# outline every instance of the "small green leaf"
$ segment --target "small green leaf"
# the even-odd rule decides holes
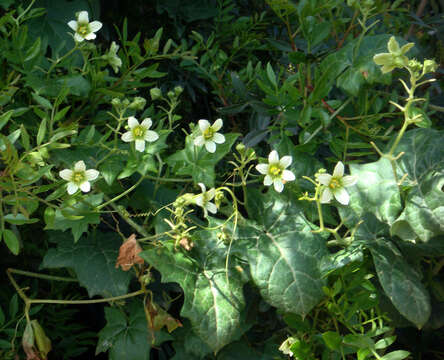
[[[369,348],[374,349],[375,345],[374,341],[368,336],[367,336],[363,334],[349,334],[344,336],[343,341],[344,344],[347,345],[359,348]]]
[[[19,213],[15,215],[13,214],[8,214],[4,216],[4,220],[5,220],[9,223],[16,225],[31,224],[39,221],[39,219],[35,218],[33,218],[29,219],[22,214],[20,213]]]
[[[20,247],[19,241],[16,236],[12,231],[8,229],[4,229],[2,235],[5,242],[10,251],[15,255],[18,255]]]
[[[24,62],[30,61],[31,60],[38,56],[40,52],[41,42],[40,37],[38,37],[33,44],[26,52]]]
[[[47,118],[45,117],[40,123],[37,135],[37,145],[39,146],[43,141],[45,137],[47,128]]]
[[[32,93],[32,98],[40,105],[44,108],[50,110],[52,109],[52,104],[45,98],[35,93]]]
[[[0,115],[0,130],[6,125],[11,118],[14,113],[14,111],[12,110],[10,110]]]
[[[339,350],[342,342],[342,338],[338,333],[330,331],[328,331],[322,334],[322,338],[328,347],[332,350]]]
[[[273,85],[277,90],[277,83],[276,76],[272,67],[270,63],[267,63],[266,69],[267,75],[267,76],[269,80]]]
[[[384,355],[384,356],[379,359],[382,360],[401,360],[407,358],[410,354],[410,352],[401,350],[397,350]]]
[[[20,126],[21,134],[22,144],[25,150],[28,151],[30,150],[30,140],[29,135],[26,129],[23,124]]]

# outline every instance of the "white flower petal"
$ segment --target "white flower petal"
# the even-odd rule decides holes
[[[320,184],[327,186],[329,185],[332,177],[330,174],[327,174],[323,173],[325,174],[320,174],[317,176],[317,180],[318,180]]]
[[[270,153],[268,157],[268,160],[270,164],[277,163],[279,163],[279,156],[276,150],[274,150],[271,152]]]
[[[139,122],[138,121],[135,117],[132,116],[128,118],[128,125],[130,129],[132,129],[137,126],[139,126]]]
[[[159,136],[155,131],[147,130],[145,133],[144,139],[149,142],[153,142],[157,140],[159,137]]]
[[[337,201],[343,205],[348,205],[349,201],[350,200],[349,195],[345,189],[346,188],[338,188],[334,193],[334,197],[335,197]]]
[[[82,172],[86,170],[86,167],[84,161],[79,161],[75,163],[74,167],[74,171],[77,172]]]
[[[152,122],[151,118],[146,118],[142,121],[141,125],[145,128],[148,129],[152,126]]]
[[[89,23],[89,19],[88,12],[86,11],[82,11],[78,13],[77,21],[80,23]]]
[[[273,180],[272,180],[271,176],[267,175],[264,178],[264,182],[263,182],[265,186],[269,186],[273,184]]]
[[[342,162],[340,160],[336,165],[334,169],[333,176],[334,177],[342,177],[344,174],[344,166]]]
[[[69,182],[67,187],[67,191],[69,195],[71,195],[75,193],[78,189],[78,186],[75,184],[71,182]]]
[[[87,40],[94,40],[96,38],[96,34],[91,32],[89,33],[85,36],[86,41]]]
[[[121,139],[125,142],[129,142],[134,141],[134,137],[132,132],[131,131],[127,131],[129,132],[125,132],[122,136]]]
[[[145,148],[145,141],[143,140],[137,140],[136,138],[135,143],[135,149],[140,152],[144,152]]]
[[[206,143],[205,141],[205,147],[208,152],[213,153],[216,151],[216,146],[215,142],[211,141],[207,141]]]
[[[84,40],[85,39],[76,32],[74,35],[74,37],[75,41],[79,42],[83,42]]]
[[[212,126],[211,126],[214,131],[217,131],[221,129],[223,125],[223,123],[222,119],[218,118],[220,119],[218,119],[214,122]]]
[[[70,28],[75,31],[77,31],[78,27],[78,25],[77,21],[73,20],[72,20],[67,23]]]
[[[324,189],[321,196],[320,201],[322,203],[329,203],[333,197],[333,195],[330,189],[328,188],[324,188]]]
[[[342,184],[344,187],[348,187],[353,185],[357,183],[358,177],[356,176],[349,175],[351,176],[344,176],[342,179]]]
[[[71,180],[73,175],[73,171],[69,169],[65,169],[59,172],[59,176],[63,179],[69,181]]]
[[[284,170],[282,174],[282,179],[286,181],[294,181],[295,179],[295,175],[289,170]]]
[[[215,196],[216,192],[215,188],[212,188],[206,192],[206,197],[208,201],[212,200]]]
[[[102,23],[98,21],[94,21],[90,23],[89,22],[89,27],[90,31],[95,32],[99,31],[102,27]]]
[[[213,135],[213,139],[212,139],[215,143],[220,144],[221,144],[225,142],[225,136],[219,133],[214,133]]]
[[[210,202],[208,202],[205,206],[206,209],[210,212],[214,214],[218,213],[217,212],[217,208],[215,204]]]
[[[201,189],[202,193],[205,193],[206,191],[206,186],[202,183],[198,183],[198,185]]]
[[[268,173],[269,165],[264,163],[260,164],[258,164],[256,165],[256,169],[259,173],[263,174],[267,174]]]
[[[88,169],[90,170],[86,170],[85,173],[87,180],[95,180],[99,175],[99,171],[98,171],[94,169]]]
[[[89,182],[88,181],[84,181],[86,182],[83,182],[80,186],[81,191],[84,192],[89,192],[91,188],[91,186]]]
[[[287,168],[292,162],[292,157],[290,156],[283,156],[280,160],[279,162],[281,166],[284,166],[282,167]]]
[[[201,207],[203,207],[203,203],[204,199],[202,194],[200,195],[198,195],[195,199],[196,206],[197,205]]]
[[[202,132],[204,132],[206,130],[210,127],[210,122],[209,124],[208,120],[202,119],[200,120],[199,120],[198,124],[201,131]]]
[[[275,179],[274,182],[274,188],[278,193],[279,191],[279,193],[283,191],[284,185],[282,181],[280,180],[282,179]]]
[[[199,136],[195,138],[194,143],[195,146],[203,146],[205,142],[205,140],[203,136]]]

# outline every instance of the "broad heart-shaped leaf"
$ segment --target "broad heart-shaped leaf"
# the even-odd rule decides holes
[[[396,235],[407,241],[414,241],[418,239],[425,243],[433,237],[444,234],[444,194],[443,190],[444,182],[444,131],[438,131],[430,129],[416,129],[406,133],[397,147],[396,152],[406,152],[398,161],[400,176],[407,174],[407,180],[413,184],[412,188],[408,190],[404,211],[392,226],[391,231],[392,235]]]
[[[137,360],[149,360],[152,340],[152,334],[148,331],[148,327],[142,302],[136,301],[132,301],[122,309],[111,307],[105,307],[106,326],[99,332],[99,338],[96,350],[96,355],[102,352],[109,351],[109,360],[116,360],[126,359]]]
[[[203,183],[208,187],[213,187],[215,180],[215,166],[231,149],[239,134],[228,133],[230,134],[224,134],[225,138],[225,142],[222,144],[217,144],[216,151],[215,153],[209,153],[204,146],[198,147],[194,145],[194,136],[187,136],[186,141],[185,148],[175,153],[167,159],[167,163],[174,167],[177,175],[188,175],[192,176],[195,183]]]
[[[41,268],[59,268],[63,267],[72,268],[76,274],[80,284],[86,288],[90,297],[100,295],[104,297],[117,296],[122,295],[127,293],[129,282],[132,274],[115,268],[115,263],[118,255],[118,251],[122,242],[118,235],[114,233],[107,233],[93,232],[87,237],[83,237],[75,244],[70,235],[58,231],[56,232],[51,232],[50,238],[57,244],[57,248],[50,248],[42,260]]]
[[[398,311],[407,319],[416,325],[420,328],[427,322],[431,312],[431,306],[428,292],[423,285],[419,275],[404,259],[402,255],[396,247],[387,239],[377,239],[368,245],[372,255],[379,280],[386,294],[390,299]]]
[[[288,199],[271,189],[265,196],[256,190],[249,190],[247,209],[250,218],[256,220],[238,226],[236,242],[245,249],[244,253],[249,263],[251,275],[263,298],[269,303],[282,311],[305,315],[320,301],[323,295],[322,288],[325,282],[321,279],[320,268],[320,260],[327,252],[325,241],[322,237],[311,232],[315,227],[304,218],[302,210],[296,199]]]
[[[233,271],[227,275],[223,260],[218,267],[205,268],[199,265],[197,261],[180,251],[174,249],[172,244],[165,243],[164,247],[145,250],[138,254],[161,273],[163,282],[178,282],[184,291],[184,304],[180,315],[190,319],[194,333],[198,335],[214,352],[218,352],[225,345],[238,339],[242,334],[241,312],[245,306],[242,290],[243,282],[239,274]]]
[[[394,222],[401,210],[401,202],[398,188],[390,162],[386,159],[382,158],[375,162],[362,165],[356,165],[354,164],[350,166],[351,174],[358,177],[358,181],[354,186],[346,188],[351,198],[348,206],[338,206],[340,215],[345,224],[350,227],[356,225],[366,213],[372,214],[381,222],[390,224]]]

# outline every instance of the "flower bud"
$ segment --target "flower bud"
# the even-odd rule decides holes
[[[162,91],[158,88],[157,87],[155,88],[150,89],[150,95],[152,100],[154,101],[162,97]]]
[[[146,100],[144,98],[140,97],[135,97],[134,99],[129,106],[130,109],[139,110],[143,110],[146,104]]]
[[[174,91],[176,95],[177,96],[178,96],[183,92],[183,88],[180,86],[176,86],[174,89]]]
[[[170,98],[174,98],[175,97],[175,93],[172,91],[168,91],[167,96]]]
[[[112,106],[117,107],[121,105],[121,100],[118,98],[113,98],[111,102]]]
[[[424,62],[423,69],[423,74],[425,74],[431,72],[435,72],[438,66],[435,60],[426,59]]]
[[[242,153],[244,152],[246,147],[245,146],[243,143],[240,143],[236,145],[236,149],[240,154],[244,154]]]

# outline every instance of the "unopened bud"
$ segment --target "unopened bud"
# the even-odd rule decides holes
[[[426,59],[424,62],[423,70],[423,74],[425,74],[431,72],[435,72],[438,67],[437,62],[436,64],[435,60]]]
[[[183,92],[183,88],[180,86],[176,86],[174,89],[174,91],[176,95],[177,96],[178,96]]]
[[[129,106],[130,109],[139,110],[143,110],[146,104],[146,100],[144,98],[140,97],[135,97],[134,99]]]
[[[162,97],[162,91],[158,88],[157,87],[155,88],[150,89],[150,95],[152,100],[154,101]]]

